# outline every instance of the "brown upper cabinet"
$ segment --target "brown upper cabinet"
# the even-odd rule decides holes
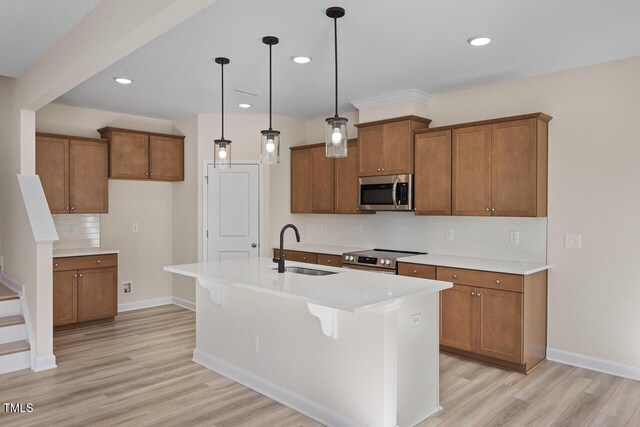
[[[316,144],[309,146],[291,147],[291,213],[334,213],[334,170],[335,166],[334,159],[326,157],[324,144]]]
[[[431,120],[416,116],[406,116],[397,118],[366,123],[357,124],[358,132],[358,166],[359,176],[371,176],[384,175],[407,174],[413,173],[414,167],[414,142],[413,131],[428,127]]]
[[[357,171],[358,143],[356,139],[348,140],[348,157],[336,159],[326,157],[324,144],[316,144],[303,146],[291,147],[291,213],[326,213],[357,214],[362,213],[358,208],[358,175]]]
[[[415,135],[415,196],[416,213],[437,215],[541,217],[547,215],[547,195],[548,123],[552,117],[542,113],[524,115],[435,128],[417,131]],[[450,161],[447,160],[447,139],[450,145]],[[451,186],[450,197],[447,192],[447,185]],[[447,212],[449,198],[451,208]],[[446,177],[450,171],[450,182]]]
[[[102,139],[88,138],[42,133],[36,133],[36,174],[40,176],[44,192],[52,214],[81,213],[108,213],[108,145],[106,140]]]
[[[415,159],[414,202],[416,214],[451,215],[451,130],[446,130],[415,135]]]
[[[184,136],[163,134],[132,130],[108,127],[97,130],[101,136],[109,140],[109,151],[110,155],[109,170],[109,177],[113,179],[172,181],[184,181]]]

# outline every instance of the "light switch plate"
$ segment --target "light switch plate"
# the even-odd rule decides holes
[[[259,337],[256,335],[251,335],[251,351],[257,353],[259,352]]]
[[[357,233],[359,234],[363,234],[363,226],[364,225],[360,224],[358,225],[357,226]]]
[[[515,230],[514,231],[510,231],[509,235],[509,239],[510,243],[514,244],[518,244],[520,243],[519,238],[520,240],[520,235],[519,231]]]
[[[445,231],[445,239],[448,240],[453,240],[454,238],[454,230],[451,228],[446,228]]]
[[[567,248],[571,248],[580,249],[582,245],[581,238],[581,234],[579,233],[565,233],[565,247]]]
[[[418,327],[421,323],[421,313],[417,313],[409,316],[409,324],[411,328]]]
[[[137,233],[139,229],[138,224],[139,223],[132,223],[132,231],[133,233]]]
[[[132,294],[132,282],[122,282],[122,295],[127,295]]]

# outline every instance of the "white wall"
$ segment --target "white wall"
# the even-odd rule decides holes
[[[106,249],[119,249],[119,283],[130,280],[133,284],[133,294],[123,296],[119,290],[119,304],[172,296],[172,275],[163,271],[162,267],[172,263],[173,214],[172,207],[172,199],[173,183],[115,180],[109,180],[109,213],[101,215],[101,246]],[[171,121],[115,113],[97,110],[80,108],[56,104],[50,104],[36,112],[36,127],[38,131],[90,137],[99,137],[97,129],[105,126],[109,126],[176,134]],[[139,232],[132,234],[131,227],[134,222],[139,224]]]

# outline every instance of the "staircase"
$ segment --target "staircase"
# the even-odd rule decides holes
[[[5,286],[0,283],[0,374],[30,368],[31,366],[30,345],[27,341],[27,332],[25,323],[22,312],[20,296]]]

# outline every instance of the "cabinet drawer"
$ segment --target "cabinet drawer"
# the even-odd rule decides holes
[[[436,276],[438,280],[453,282],[457,284],[517,292],[523,292],[523,276],[510,274],[471,270],[442,267],[437,267]]]
[[[319,254],[317,254],[317,263],[321,265],[325,265],[329,266],[340,267],[342,266],[342,257],[337,255]]]
[[[117,254],[110,254],[106,255],[98,255],[74,257],[54,258],[53,261],[53,271],[63,271],[84,269],[104,267],[113,267],[117,266]]]
[[[408,276],[421,278],[428,279],[436,279],[436,268],[433,266],[420,264],[404,263],[398,263],[398,275]]]
[[[310,263],[317,264],[317,254],[315,253],[304,252],[298,251],[284,250],[284,256],[285,260],[300,262]],[[279,259],[279,250],[274,248],[274,258]]]

